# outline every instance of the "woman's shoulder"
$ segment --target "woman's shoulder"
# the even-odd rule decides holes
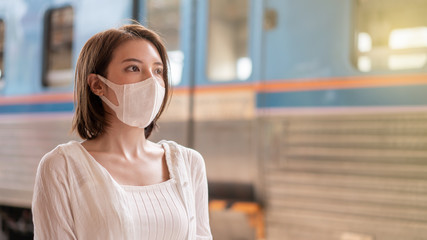
[[[192,165],[200,165],[204,166],[204,160],[201,154],[197,151],[191,148],[184,146],[173,141],[167,140],[163,140],[159,142],[159,144],[168,146],[169,150],[171,153],[171,155],[175,155],[178,158],[183,158],[183,159],[187,164]]]
[[[59,145],[43,156],[39,164],[39,170],[41,171],[45,170],[52,171],[60,171],[66,169],[67,161],[69,153],[72,152],[71,149],[77,147],[74,145],[79,144],[79,143],[75,141],[70,141],[70,142],[62,144]]]

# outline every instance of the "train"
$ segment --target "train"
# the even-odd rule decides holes
[[[427,2],[423,0],[142,0],[0,0],[0,212],[1,224],[0,239],[14,239],[12,235],[31,235],[30,208],[36,170],[41,157],[57,145],[79,137],[70,132],[73,110],[73,71],[81,48],[93,34],[109,28],[136,21],[156,31],[165,39],[170,61],[173,97],[151,140],[169,139],[198,150],[205,158],[209,185],[212,230],[215,239],[330,240],[406,240],[425,239],[427,235],[427,50]]]

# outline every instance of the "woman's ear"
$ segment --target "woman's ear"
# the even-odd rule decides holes
[[[104,94],[105,88],[105,84],[98,78],[96,74],[89,74],[87,81],[90,89],[95,95],[99,96],[103,96]]]

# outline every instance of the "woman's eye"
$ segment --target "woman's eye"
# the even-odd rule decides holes
[[[160,74],[160,76],[163,72],[163,69],[156,69],[155,72],[156,74]]]
[[[139,70],[139,68],[137,66],[133,65],[128,67],[127,66],[127,70],[133,72],[138,72]]]

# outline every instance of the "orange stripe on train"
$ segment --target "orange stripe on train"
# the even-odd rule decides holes
[[[299,80],[297,81],[273,81],[263,84],[258,85],[257,90],[261,92],[271,92],[294,91],[320,90],[333,89],[367,88],[397,86],[414,85],[423,85],[427,84],[427,74],[425,75],[404,75],[396,76],[398,75],[386,76],[370,76],[348,77],[324,78]]]
[[[73,100],[73,93],[60,93],[56,94],[39,94],[35,95],[17,96],[4,97],[0,97],[0,105],[21,104],[35,104],[39,103],[58,102],[72,102]]]
[[[427,74],[421,74],[419,75],[400,75],[378,76],[362,76],[323,78],[274,80],[254,82],[244,83],[236,83],[201,86],[197,86],[194,91],[197,94],[210,93],[243,91],[270,92],[312,91],[315,90],[338,89],[365,88],[397,86],[414,85],[423,85],[427,84]],[[73,92],[68,93],[43,94],[20,96],[0,97],[0,105],[21,104],[29,104],[53,102],[73,102]],[[189,87],[179,87],[173,87],[172,94],[186,95],[190,93]]]
[[[324,78],[300,79],[268,80],[270,81],[261,81],[253,83],[237,83],[213,85],[201,86],[197,86],[194,91],[196,94],[226,92],[247,91],[268,92],[280,92],[303,91],[334,89],[368,88],[413,85],[423,85],[427,84],[427,74],[423,74],[419,75],[400,75],[378,76],[359,76]],[[188,94],[190,91],[188,87],[177,87],[172,91],[177,94]]]

